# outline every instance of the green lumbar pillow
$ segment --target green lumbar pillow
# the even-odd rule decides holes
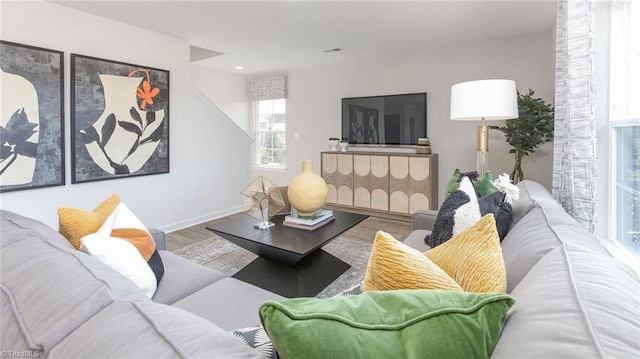
[[[489,357],[498,341],[508,310],[515,302],[509,294],[489,293],[484,294],[438,290],[396,290],[392,291],[373,291],[354,296],[324,299],[312,298],[296,298],[278,302],[272,301],[264,303],[259,310],[261,321],[281,358],[420,358],[431,357],[470,358]]]

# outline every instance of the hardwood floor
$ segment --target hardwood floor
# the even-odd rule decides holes
[[[412,223],[407,221],[370,216],[362,222],[341,235],[351,239],[367,242],[373,242],[375,234],[379,229],[392,235],[399,240],[403,240],[412,230]],[[237,216],[244,216],[244,213],[238,213],[219,219],[199,224],[180,230],[166,234],[167,238],[167,249],[171,251],[175,251],[192,244],[211,238],[212,233],[205,228],[205,226]]]

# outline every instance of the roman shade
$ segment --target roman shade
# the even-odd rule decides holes
[[[248,86],[248,93],[250,100],[254,101],[275,99],[287,97],[287,77],[283,75],[278,76],[274,76],[250,80]]]

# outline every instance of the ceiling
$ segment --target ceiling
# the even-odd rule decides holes
[[[163,0],[121,1],[74,0],[70,1],[51,1],[67,7],[187,40],[192,46],[192,60],[199,64],[221,70],[252,75],[282,72],[290,69],[356,60],[364,58],[415,52],[444,44],[470,42],[546,31],[550,31],[555,23],[556,3],[552,0],[527,1],[523,0],[497,1],[482,0],[416,1],[170,1]],[[322,51],[341,47],[342,51],[326,53]],[[235,69],[237,65],[244,66],[242,70]]]

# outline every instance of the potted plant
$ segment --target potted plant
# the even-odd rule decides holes
[[[518,92],[518,105],[519,117],[514,119],[509,119],[505,121],[503,126],[490,126],[490,128],[502,131],[508,144],[512,147],[508,152],[514,154],[515,160],[515,164],[510,176],[513,183],[517,183],[524,179],[524,175],[521,166],[523,158],[535,152],[538,146],[553,139],[554,127],[554,108],[549,104],[540,98],[535,98],[533,90],[529,89],[525,95]]]
[[[329,141],[330,150],[333,151],[337,151],[337,148],[340,141],[340,138],[336,137],[330,137],[328,141]]]

